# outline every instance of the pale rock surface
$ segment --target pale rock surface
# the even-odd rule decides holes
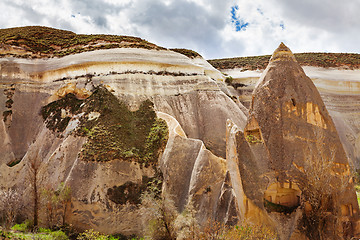
[[[226,171],[225,155],[226,141],[226,122],[229,118],[242,128],[246,122],[245,108],[235,99],[231,99],[231,94],[223,82],[223,75],[201,58],[190,59],[176,52],[138,49],[112,49],[81,53],[60,58],[31,60],[27,59],[7,58],[0,59],[0,89],[5,92],[0,97],[1,112],[12,111],[0,124],[0,188],[14,187],[22,191],[24,196],[31,196],[33,187],[29,182],[30,163],[35,160],[39,161],[37,188],[56,188],[62,181],[72,189],[72,204],[68,212],[66,221],[80,230],[91,229],[110,234],[116,233],[141,235],[144,228],[138,208],[132,199],[124,199],[125,202],[115,203],[110,194],[127,195],[117,191],[125,186],[139,186],[145,178],[155,177],[155,170],[128,161],[114,160],[107,162],[95,162],[80,160],[79,154],[87,138],[72,133],[78,125],[81,114],[72,116],[67,109],[61,109],[62,117],[72,117],[64,132],[54,132],[46,127],[40,112],[42,107],[71,93],[80,99],[86,98],[98,86],[103,86],[128,105],[131,110],[136,110],[142,101],[150,98],[159,117],[164,118],[169,126],[170,136],[159,165],[164,177],[163,191],[172,195],[180,213],[190,201],[199,209],[199,217],[202,223],[218,214],[232,217],[225,217],[235,223],[234,208],[234,200],[230,206],[226,199],[222,201],[222,207],[218,208],[218,200],[226,188],[223,183]],[[31,207],[32,197],[26,197],[26,204]],[[95,112],[87,116],[96,119],[99,115]],[[17,161],[21,162],[12,167],[6,165]],[[11,106],[7,106],[8,98],[14,102]]]
[[[204,143],[198,140],[186,137],[184,133],[176,119],[165,113],[158,113],[158,116],[166,120],[169,127],[169,139],[161,160],[160,167],[164,175],[164,183],[163,190],[174,197],[175,204],[181,212],[188,203],[193,204],[198,211],[198,218],[201,224],[205,224],[208,219],[215,219],[218,201],[220,195],[221,187],[225,177],[226,167],[225,159],[216,156],[204,147]],[[227,210],[222,214],[227,214]]]

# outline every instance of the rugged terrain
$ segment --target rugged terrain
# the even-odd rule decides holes
[[[313,81],[319,92],[333,120],[352,165],[356,169],[360,169],[360,152],[358,151],[360,142],[360,124],[359,120],[360,110],[359,100],[360,68],[360,54],[347,54],[341,53],[337,54],[331,53],[304,53],[300,54],[293,54],[306,73]],[[220,71],[228,76],[228,82],[231,78],[231,84],[241,95],[239,99],[245,107],[250,106],[252,92],[260,76],[263,72],[268,63],[270,56],[260,56],[258,57],[251,57],[211,60],[209,62]]]
[[[227,87],[222,81],[223,75],[200,57],[190,58],[180,53],[192,51],[124,47],[83,52],[62,57],[25,58],[6,54],[1,60],[1,109],[3,116],[1,123],[1,187],[14,187],[31,196],[34,187],[23,183],[34,178],[36,171],[36,184],[39,189],[43,187],[56,187],[61,181],[72,188],[72,206],[67,221],[80,229],[92,228],[107,233],[140,234],[143,228],[137,206],[141,193],[150,181],[159,174],[163,175],[164,190],[174,195],[176,205],[180,211],[184,208],[190,194],[200,194],[205,204],[204,220],[215,213],[217,200],[225,172],[226,138],[226,120],[231,119],[240,126],[244,126],[246,119],[245,108],[228,97]],[[155,113],[167,122],[169,127],[161,132],[161,121],[156,118]],[[162,153],[161,162],[157,164],[158,155]],[[212,190],[209,194],[205,191],[210,185]],[[31,205],[31,198],[25,200]],[[202,171],[203,166],[208,170]]]
[[[281,239],[322,237],[346,239],[358,234],[358,208],[350,174],[359,164],[357,152],[358,108],[353,101],[356,97],[357,70],[327,69],[312,67],[309,75],[315,84],[307,77],[289,49],[282,45],[274,52],[268,70],[243,71],[239,69],[216,69],[195,52],[183,49],[165,49],[137,38],[103,35],[77,35],[67,31],[38,27],[1,29],[0,87],[4,93],[0,95],[0,110],[3,114],[0,123],[0,187],[17,189],[25,196],[23,200],[31,211],[23,211],[23,217],[31,218],[35,195],[40,197],[40,189],[56,188],[61,183],[71,188],[71,205],[64,214],[66,222],[80,230],[91,229],[111,234],[142,235],[145,227],[140,209],[142,193],[156,182],[160,186],[162,194],[170,196],[180,213],[192,202],[197,211],[196,218],[202,227],[210,219],[232,225],[244,220],[271,228]],[[313,178],[304,169],[318,163],[313,171],[328,175],[332,186],[341,188],[342,193],[330,189],[324,194],[308,190]],[[311,214],[321,209],[321,226],[308,224]],[[329,228],[323,235],[317,230],[325,225]],[[39,217],[43,222],[46,217],[40,211]],[[326,197],[333,199],[330,203],[324,203]],[[344,71],[347,79],[339,78]]]

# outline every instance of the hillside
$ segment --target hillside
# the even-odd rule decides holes
[[[156,45],[138,37],[112,35],[96,34],[87,35],[85,34],[79,34],[69,31],[63,30],[40,26],[28,26],[26,27],[20,27],[4,29],[0,29],[0,56],[11,56],[25,58],[27,58],[61,57],[72,54],[102,49],[123,48],[136,48],[160,50],[165,50],[165,48]],[[177,48],[169,50],[180,53],[191,58],[202,57],[194,51],[186,49]]]
[[[360,69],[360,54],[342,53],[295,53],[294,55],[296,59],[301,66],[310,66],[327,68],[338,67],[342,67],[352,69]],[[253,56],[245,57],[229,58],[208,60],[208,62],[214,66],[217,70],[224,69],[229,69],[240,68],[244,71],[249,70],[265,69],[269,62],[271,55],[265,55],[261,56]]]

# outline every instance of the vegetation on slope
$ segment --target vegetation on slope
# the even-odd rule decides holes
[[[301,66],[312,66],[328,68],[331,67],[346,67],[352,69],[356,69],[360,68],[360,54],[340,53],[294,53],[295,57]],[[216,68],[220,70],[223,69],[227,69],[240,68],[244,71],[249,70],[265,69],[270,59],[271,55],[265,55],[263,56],[254,56],[246,57],[230,58],[209,60],[207,61],[211,64]]]
[[[125,103],[121,102],[111,93],[106,88],[98,87],[91,96],[84,100],[79,100],[72,94],[68,94],[64,98],[44,106],[41,111],[43,118],[46,119],[46,124],[49,129],[59,132],[63,132],[66,128],[74,115],[81,114],[80,123],[77,129],[77,134],[81,136],[87,137],[87,141],[84,145],[80,155],[83,160],[94,161],[106,161],[115,159],[132,160],[148,165],[156,162],[162,149],[163,150],[167,141],[168,133],[167,125],[165,121],[156,117],[152,102],[148,100],[143,102],[138,110],[133,112],[129,110]]]
[[[44,120],[47,119],[46,124],[47,128],[57,132],[63,132],[71,119],[71,117],[67,113],[65,117],[63,112],[73,114],[74,114],[78,111],[83,101],[77,99],[75,95],[70,93],[63,98],[56,101],[52,102],[45,106],[41,110],[41,114]]]
[[[161,50],[165,50],[165,49],[138,37],[112,35],[96,34],[93,35],[79,34],[69,31],[63,30],[40,26],[29,26],[25,27],[20,27],[4,29],[0,29],[0,56],[10,56],[26,58],[56,57],[60,57],[72,54],[101,49],[120,48],[139,48]],[[190,58],[202,57],[201,55],[194,51],[186,49],[175,48],[169,50],[180,53]]]
[[[70,31],[56,29],[47,27],[37,26],[28,27],[20,27],[4,29],[0,29],[0,47],[4,50],[2,55],[10,55],[5,50],[7,49],[18,50],[15,55],[18,57],[30,57],[34,58],[41,57],[59,57],[71,54],[100,49],[104,49],[124,47],[130,48],[161,49],[165,49],[137,37],[110,35],[104,35],[100,34],[94,35],[76,34]]]
[[[186,56],[190,58],[192,58],[203,57],[200,54],[192,50],[180,48],[173,48],[169,50],[176,52],[177,52]]]
[[[103,234],[92,229],[85,230],[84,232],[79,232],[70,225],[59,226],[52,228],[44,228],[42,227],[34,229],[30,221],[27,220],[23,223],[19,224],[15,224],[11,229],[5,230],[0,228],[0,239],[13,240],[67,240],[71,239],[82,240],[124,240],[128,239],[135,240],[140,240],[144,238],[139,238],[130,236],[128,237],[120,234],[110,235]]]

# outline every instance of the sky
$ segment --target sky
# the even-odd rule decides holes
[[[170,48],[187,48],[197,51],[206,59],[262,55],[271,54],[282,41],[294,52],[347,52],[360,53],[360,0],[221,0],[0,0],[0,8],[2,13],[0,17],[0,28],[40,25],[73,31],[74,33],[127,35],[140,37],[163,47]]]

